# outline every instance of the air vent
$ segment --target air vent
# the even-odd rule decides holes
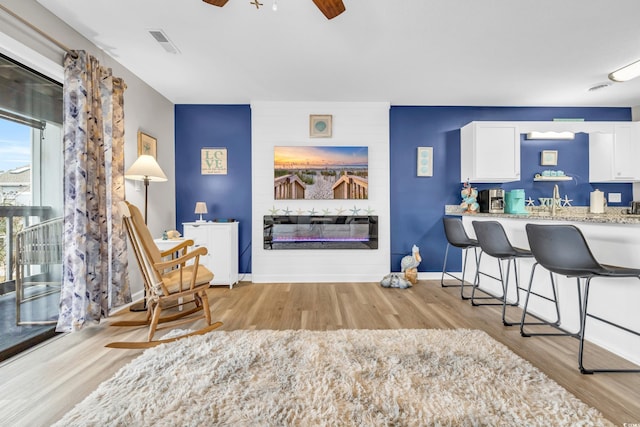
[[[588,89],[588,91],[594,91],[606,88],[607,87],[611,86],[612,83],[606,82],[604,83],[600,83],[593,86]]]
[[[155,29],[153,30],[148,30],[149,34],[163,47],[163,49],[169,53],[176,54],[180,53],[176,46],[172,43],[163,31]]]

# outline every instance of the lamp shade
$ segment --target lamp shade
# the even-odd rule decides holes
[[[207,206],[205,202],[197,202],[195,208],[195,214],[206,214],[208,213]]]
[[[133,180],[144,181],[146,180],[160,182],[167,181],[168,179],[153,156],[149,155],[140,155],[138,158],[125,173],[125,178]]]

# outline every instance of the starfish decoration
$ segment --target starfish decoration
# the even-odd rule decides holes
[[[323,214],[326,215],[330,215],[330,209],[323,209]]]
[[[277,214],[279,210],[280,209],[275,208],[275,206],[268,210],[270,211],[271,215],[277,215]]]
[[[374,213],[375,211],[374,209],[369,206],[368,206],[366,210],[365,211],[367,215],[370,215]]]
[[[535,202],[530,196],[527,200],[526,198],[526,206],[535,206]]]
[[[559,201],[561,202],[563,207],[570,207],[573,200],[568,198],[568,195],[565,195],[565,197]]]
[[[300,209],[296,209],[298,210],[296,211],[298,215],[304,215],[305,213],[305,211],[303,209],[299,208]]]
[[[361,209],[357,208],[354,204],[354,208],[349,210],[351,211],[353,215],[358,215],[358,213],[359,213]]]
[[[317,214],[317,210],[316,212],[315,208],[312,208],[312,209],[308,211],[309,215],[311,215],[312,216]]]
[[[250,1],[249,3],[255,5],[257,10],[258,8],[259,10],[260,6],[262,6],[264,5],[257,0],[252,0],[254,1]]]
[[[289,216],[290,215],[292,211],[288,209],[288,205],[284,210],[283,208],[283,214],[287,216]]]
[[[336,211],[337,215],[340,215],[344,213],[345,209],[344,210],[341,206],[340,208],[337,208]]]

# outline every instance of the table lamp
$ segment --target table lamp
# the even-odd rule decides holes
[[[195,221],[197,222],[207,222],[202,218],[202,214],[206,214],[208,213],[207,206],[205,202],[197,202],[195,208],[195,214],[199,214],[200,216],[198,220]]]
[[[150,181],[159,182],[163,182],[168,180],[166,176],[153,156],[149,155],[140,155],[136,161],[132,165],[125,174],[125,178],[138,181],[143,181],[145,186],[144,220],[147,224],[147,212],[148,190],[148,186]]]

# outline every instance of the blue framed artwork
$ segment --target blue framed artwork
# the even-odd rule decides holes
[[[433,147],[418,147],[417,160],[417,176],[425,177],[429,177],[433,176]]]

